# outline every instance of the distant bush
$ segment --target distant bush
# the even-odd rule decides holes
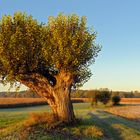
[[[97,105],[99,92],[98,90],[94,90],[92,93],[92,95],[91,106],[96,105]]]
[[[114,105],[118,105],[121,99],[120,96],[116,96],[118,95],[112,97],[113,106]]]
[[[105,105],[109,102],[111,98],[111,94],[110,91],[105,90],[107,91],[104,90],[102,91],[100,91],[97,96],[96,99],[97,97],[97,101],[99,101],[103,103]]]
[[[111,99],[111,92],[108,90],[102,90],[98,91],[100,90],[95,90],[93,96],[92,94],[91,106],[96,105],[97,105],[98,102],[100,102],[104,104],[105,106]]]

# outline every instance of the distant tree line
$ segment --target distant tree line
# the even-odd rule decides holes
[[[123,91],[111,91],[109,89],[105,88],[101,89],[95,90],[79,90],[73,91],[73,93],[71,95],[72,98],[92,98],[101,91],[110,91],[111,97],[112,96],[120,96],[122,98],[140,98],[140,92],[138,91],[125,92]],[[10,98],[10,97],[12,98],[16,98],[14,97],[19,98],[37,98],[41,97],[31,90],[25,90],[27,91],[13,92],[0,92],[0,97],[6,97]]]
[[[31,90],[26,90],[26,91],[12,92],[0,92],[0,98],[6,97],[9,98],[39,98],[40,96],[36,94],[34,94],[36,93]]]
[[[122,98],[140,98],[140,92],[138,91],[124,92],[126,91],[111,91],[110,90],[106,88],[101,88],[103,89],[93,90],[78,90],[74,92],[73,93],[71,96],[73,98],[92,98],[93,97],[101,91],[110,91],[111,97],[112,96],[120,96]]]

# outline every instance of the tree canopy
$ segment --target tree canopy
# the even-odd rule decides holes
[[[70,15],[58,14],[57,17],[50,16],[47,23],[41,23],[24,13],[18,12],[12,16],[8,15],[3,16],[0,22],[0,77],[3,84],[10,82],[11,85],[18,82],[25,85],[35,92],[40,96],[45,98],[52,109],[55,118],[61,121],[65,122],[70,123],[75,121],[75,117],[70,97],[71,89],[75,88],[84,83],[88,80],[91,75],[89,67],[95,60],[95,58],[100,50],[100,46],[95,44],[96,33],[88,28],[86,26],[86,17],[80,17],[74,14]]]
[[[87,67],[94,62],[97,55],[101,48],[98,44],[97,46],[94,41],[96,37],[96,33],[88,28],[86,26],[86,18],[77,16],[76,14],[68,15],[59,14],[57,17],[50,16],[47,23],[41,23],[34,19],[31,15],[29,17],[26,13],[16,12],[13,16],[5,15],[1,18],[0,23],[0,68],[1,82],[8,82],[15,83],[13,82],[18,81],[21,77],[31,73],[37,73],[47,77],[48,81],[51,85],[55,85],[55,80],[51,77],[58,74],[61,70],[71,74],[73,78],[73,87],[77,86],[84,83],[91,75],[90,69]]]

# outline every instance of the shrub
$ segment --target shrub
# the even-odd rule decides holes
[[[121,99],[120,96],[116,96],[118,95],[112,97],[113,106],[114,105],[118,105]]]
[[[99,101],[103,103],[105,105],[108,103],[111,97],[111,95],[110,91],[105,90],[107,91],[104,90],[102,91],[100,91],[97,96],[96,99],[97,97],[97,101]]]
[[[94,90],[92,93],[92,95],[91,106],[96,105],[97,105],[99,92],[98,90]]]

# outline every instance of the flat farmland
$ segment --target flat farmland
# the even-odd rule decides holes
[[[47,100],[46,102],[45,98],[0,98],[0,108],[5,108],[22,107],[26,106],[39,105],[47,105]],[[76,101],[76,103],[80,102],[78,103],[83,102],[88,102],[92,101],[88,98],[72,98],[72,102],[75,103]]]
[[[32,140],[68,140],[72,139],[77,140],[140,140],[140,127],[139,123],[136,122],[117,115],[111,114],[107,112],[106,112],[102,109],[93,110],[91,107],[90,103],[74,103],[73,106],[74,106],[74,110],[76,117],[80,119],[81,123],[78,125],[70,127],[64,127],[64,129],[62,130],[67,130],[74,137],[71,137],[71,135],[61,135],[61,133],[45,133],[43,128],[41,127],[35,131],[31,132],[27,129],[30,133],[25,133],[26,138],[31,140],[31,136],[32,136]],[[39,113],[50,112],[50,109],[48,105],[43,105],[45,106],[23,107],[25,108],[0,109],[0,140],[23,140],[20,135],[22,130],[24,129],[23,125],[26,120],[28,120],[30,113]],[[90,135],[88,134],[92,134],[92,138]],[[87,136],[84,135],[86,134]]]
[[[32,106],[43,105],[47,105],[47,100],[46,102],[45,98],[0,98],[0,108],[8,108],[21,107]],[[90,99],[88,98],[73,98],[72,101],[74,103],[89,102],[90,102]]]
[[[43,98],[0,98],[0,108],[8,108],[19,107],[30,106],[39,105],[43,105],[47,104],[46,100]]]
[[[134,120],[138,121],[139,123],[140,121],[140,105],[127,105],[125,106],[111,107],[107,109],[105,109],[105,111],[116,115],[119,116]]]
[[[123,117],[134,120],[138,122],[140,122],[140,98],[121,98],[121,102],[120,103],[122,106],[111,107],[104,110],[115,115]]]
[[[0,108],[7,108],[20,107],[29,106],[42,105],[46,105],[47,103],[47,101],[43,98],[0,98]],[[128,105],[138,104],[136,105],[140,104],[140,98],[121,98],[121,102],[119,103],[124,104],[130,104]],[[92,99],[88,98],[72,98],[72,102],[75,103],[87,102],[91,102]]]
[[[81,123],[78,125],[71,127],[65,127],[64,130],[68,130],[68,132],[72,135],[61,135],[61,133],[56,134],[52,133],[45,133],[43,128],[42,126],[38,132],[38,128],[35,132],[28,133],[28,129],[27,128],[27,133],[25,133],[25,137],[26,135],[29,140],[31,135],[33,138],[31,139],[46,140],[48,139],[53,140],[61,140],[65,139],[66,140],[71,139],[80,140],[80,138],[88,140],[96,139],[101,140],[140,140],[140,126],[138,122],[132,120],[135,119],[136,121],[140,115],[138,114],[133,115],[133,119],[127,119],[128,117],[121,115],[120,110],[124,113],[126,110],[126,113],[130,114],[134,114],[134,112],[140,111],[140,105],[136,104],[137,105],[121,105],[117,107],[107,106],[106,107],[101,109],[102,108],[91,108],[91,104],[89,103],[80,103],[75,103],[73,104],[76,117],[80,119]],[[39,113],[49,112],[51,111],[49,106],[47,105],[41,105],[43,106],[38,105],[38,106],[25,107],[17,108],[8,108],[0,109],[0,140],[24,140],[20,138],[22,133],[21,133],[24,128],[23,125],[25,122],[29,117],[31,113]],[[21,103],[27,103],[27,104],[31,103],[31,101],[35,103],[39,101],[43,102],[44,99],[38,98],[0,98],[0,105],[9,104],[9,106]],[[117,112],[116,114],[112,111],[116,110]],[[89,134],[93,134],[91,138]],[[81,101],[81,99],[76,99],[79,101]]]
[[[140,98],[121,98],[121,102],[119,103],[124,104],[140,104]]]

